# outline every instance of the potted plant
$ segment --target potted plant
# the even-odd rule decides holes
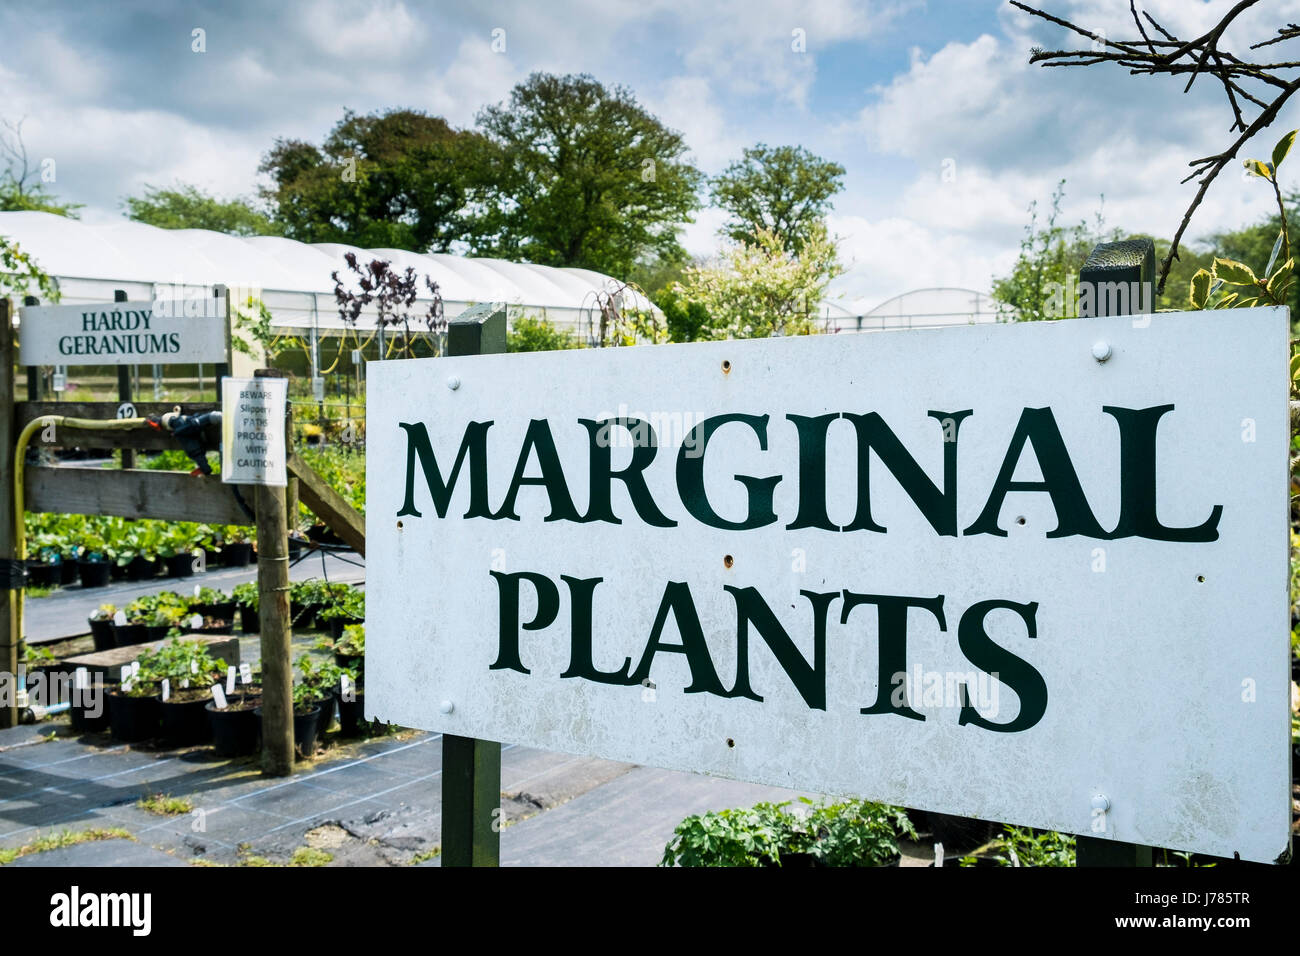
[[[163,533],[161,526],[153,521],[134,521],[129,534],[133,540],[135,553],[127,567],[127,579],[133,581],[147,580],[158,576],[161,566],[158,556],[158,550],[162,543]]]
[[[82,536],[77,559],[77,570],[83,587],[101,587],[108,584],[110,577],[110,566],[105,551],[105,543],[102,537],[96,533],[87,533]]]
[[[301,684],[313,692],[321,706],[321,712],[317,725],[317,735],[323,737],[333,723],[337,705],[336,690],[345,671],[332,661],[327,659],[322,660],[314,658],[311,654],[304,652],[295,660],[301,676]]]
[[[204,586],[196,589],[194,598],[189,601],[189,609],[207,618],[213,618],[229,622],[233,620],[237,602],[228,594],[218,589]]]
[[[236,585],[232,592],[232,597],[239,611],[242,630],[247,633],[258,633],[260,629],[260,623],[258,617],[259,595],[259,586],[257,580]]]
[[[185,621],[187,613],[187,608],[169,602],[163,601],[157,605],[145,623],[146,640],[151,641],[162,640],[169,636],[173,630],[179,628]]]
[[[221,543],[221,558],[223,566],[230,567],[242,567],[252,563],[252,546],[250,542],[248,529],[238,525],[227,525],[222,528],[220,533]]]
[[[260,697],[241,687],[227,697],[226,708],[218,708],[214,700],[209,700],[205,706],[215,752],[222,757],[238,757],[253,753],[258,749],[260,730]]]
[[[292,626],[302,629],[311,629],[315,627],[317,615],[332,599],[325,581],[314,578],[304,580],[292,583],[290,590],[290,606]]]
[[[354,624],[363,624],[365,616],[365,601],[364,592],[350,585],[343,585],[347,590],[335,598],[332,603],[321,610],[317,616],[318,623],[325,627],[332,638],[337,641],[341,638],[345,627]]]
[[[94,643],[95,651],[102,651],[116,646],[113,621],[117,609],[115,605],[106,603],[101,605],[89,615],[88,621]]]
[[[164,540],[159,550],[166,566],[168,577],[188,577],[193,575],[195,563],[193,525],[187,522],[180,522],[175,524]]]
[[[167,698],[160,701],[160,719],[163,738],[174,745],[186,745],[206,742],[211,732],[206,710],[211,686],[225,678],[226,665],[222,659],[213,660],[202,643],[173,636],[153,654],[149,661],[150,674],[160,682],[167,680]]]
[[[351,670],[356,674],[359,681],[364,679],[365,632],[364,625],[358,624],[344,626],[342,638],[333,645],[335,662],[339,667]]]
[[[317,691],[301,683],[293,686],[293,729],[295,745],[299,756],[305,759],[310,759],[314,753],[318,722],[321,712],[320,702],[314,696]],[[257,711],[260,718],[262,708],[258,706]]]
[[[142,643],[149,638],[145,627],[157,606],[157,596],[147,595],[132,600],[122,612],[126,620],[124,624],[114,624],[113,634],[116,646],[120,647]]]
[[[107,696],[110,729],[114,738],[124,742],[138,742],[154,738],[158,735],[160,720],[159,684],[149,677],[144,665],[142,656],[141,671],[139,676],[108,692]]]

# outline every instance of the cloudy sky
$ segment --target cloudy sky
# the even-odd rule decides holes
[[[845,304],[863,309],[911,288],[951,284],[981,290],[1013,261],[1031,200],[1046,202],[1056,181],[1067,180],[1066,219],[1092,218],[1101,207],[1108,226],[1171,235],[1195,187],[1179,184],[1189,159],[1218,152],[1229,142],[1227,106],[1215,85],[1200,81],[1187,96],[1173,79],[1130,76],[1121,68],[1049,69],[1027,66],[1031,46],[1078,48],[1063,29],[1031,19],[1000,0],[634,0],[548,0],[544,3],[325,0],[228,0],[207,4],[130,0],[101,3],[43,1],[35,18],[31,3],[0,3],[0,117],[22,120],[30,155],[56,161],[58,195],[86,204],[84,220],[121,217],[121,199],[148,184],[193,183],[226,196],[254,192],[259,158],[277,136],[320,140],[346,108],[364,112],[392,107],[423,108],[463,127],[532,71],[588,72],[607,84],[624,84],[663,121],[683,132],[699,167],[714,174],[753,143],[802,145],[847,167],[846,189],[836,200],[831,224],[851,269],[835,288]],[[1197,215],[1193,235],[1244,225],[1266,213],[1271,197],[1261,182],[1225,174]],[[1122,40],[1133,34],[1127,0],[1042,0],[1047,10]],[[1141,5],[1178,36],[1196,36],[1232,5],[1232,0],[1149,0]],[[1300,15],[1300,0],[1267,0],[1236,22],[1223,46],[1238,52]],[[685,232],[687,247],[699,255],[715,251],[720,215],[706,208]],[[1289,108],[1247,155],[1266,155],[1277,135],[1299,123]],[[194,52],[194,30],[202,29],[205,52]],[[504,31],[504,52],[492,49],[497,30]]]

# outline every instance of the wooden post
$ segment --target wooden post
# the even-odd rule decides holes
[[[1154,245],[1150,238],[1098,244],[1080,270],[1080,318],[1132,315],[1155,312],[1155,266]],[[1153,863],[1151,847],[1078,834],[1076,838],[1076,865],[1080,867],[1151,867]]]
[[[119,401],[123,403],[132,403],[132,393],[130,367],[126,365],[119,365],[117,369]],[[135,464],[134,451],[124,447],[121,451],[121,468],[126,469],[133,469]],[[128,296],[125,290],[115,289],[114,294],[114,302],[128,302]]]
[[[498,866],[500,857],[500,795],[501,743],[444,734],[442,745],[442,813],[441,862],[444,867],[462,866]],[[449,328],[448,354],[453,357],[505,352],[505,310],[483,305],[474,307],[451,321]]]
[[[232,349],[231,310],[229,292],[228,288],[223,284],[218,284],[213,287],[213,296],[224,300],[223,306],[226,353],[225,362],[217,364],[214,369],[216,400],[221,401],[223,378],[229,374],[232,362]],[[261,371],[255,371],[255,375],[261,376]]]
[[[26,364],[25,369],[28,401],[34,402],[43,400],[43,382],[40,367]],[[30,307],[39,306],[40,300],[33,296],[24,296],[24,307]]]
[[[269,776],[286,776],[292,773],[294,758],[290,602],[286,502],[285,489],[260,485],[255,487],[255,508],[257,524],[260,640],[263,690],[262,717],[262,772]],[[286,373],[273,369],[257,369],[254,375],[259,378],[287,378]]]
[[[0,297],[0,563],[7,563],[15,558],[15,517],[13,491],[15,456],[14,410],[15,360],[11,301],[6,297]],[[22,597],[6,586],[0,589],[0,663],[10,675],[17,675],[21,638],[18,627],[16,602]],[[14,687],[7,706],[0,708],[0,727],[14,727],[19,723],[18,695]]]

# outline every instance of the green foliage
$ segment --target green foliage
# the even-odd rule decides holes
[[[153,650],[147,650],[139,655],[140,668],[139,679],[141,683],[168,680],[173,691],[181,689],[182,683],[199,687],[224,679],[226,668],[225,661],[210,656],[206,645],[199,641],[174,637]]]
[[[545,318],[525,315],[514,320],[507,341],[507,352],[528,352],[554,350],[576,349],[583,347],[581,341],[570,331],[557,328],[554,324]]]
[[[661,257],[672,259],[682,254],[677,234],[699,204],[697,193],[702,174],[684,159],[687,149],[682,134],[663,125],[624,87],[607,88],[588,75],[558,76],[537,72],[514,88],[508,102],[482,109],[476,118],[488,141],[478,160],[483,174],[482,208],[471,243],[479,253],[558,266],[581,266],[622,278],[630,275],[635,263]]]
[[[21,300],[22,296],[33,295],[45,302],[57,302],[60,297],[59,289],[51,277],[43,271],[32,257],[22,249],[16,241],[0,236],[0,297],[12,296]],[[5,208],[0,201],[0,212]]]
[[[760,803],[749,809],[729,809],[688,817],[677,826],[661,861],[660,866],[779,866],[794,855],[808,857],[824,866],[879,866],[893,863],[899,856],[898,836],[917,837],[914,828],[903,809],[859,800],[817,805],[802,797],[799,812],[787,809],[792,803]]]
[[[844,271],[838,262],[836,244],[829,236],[824,222],[809,228],[801,251],[796,255],[785,248],[778,234],[761,228],[753,243],[735,243],[725,250],[723,263],[715,267],[691,267],[685,271],[685,280],[672,290],[682,301],[700,306],[708,324],[696,332],[696,338],[723,339],[809,334],[822,330],[818,307],[829,282]]]
[[[666,289],[659,293],[654,301],[664,313],[669,341],[676,342],[689,342],[708,337],[708,330],[712,323],[708,312],[703,303],[687,299],[683,290],[678,287]]]
[[[241,607],[247,607],[256,613],[259,603],[259,586],[257,581],[251,581],[236,585],[232,591],[232,599]]]
[[[996,840],[977,851],[978,856],[986,860],[992,859],[1001,866],[1044,867],[1072,867],[1076,865],[1076,841],[1074,837],[1055,832],[1008,826],[1003,827],[1003,832]],[[961,867],[977,866],[976,855],[961,858]]]
[[[364,516],[366,486],[365,463],[365,451],[345,445],[332,445],[316,448],[302,448],[299,453],[306,463],[310,466],[356,510]],[[300,520],[310,523],[316,520],[309,508],[300,502],[299,511]]]
[[[365,652],[365,633],[363,624],[354,624],[344,627],[342,638],[334,646],[335,651],[344,656],[363,656]]]
[[[1045,225],[1040,227],[1037,201],[1031,202],[1029,209],[1030,220],[1021,241],[1018,259],[1007,276],[993,278],[992,296],[998,303],[1000,318],[1011,321],[1033,321],[1077,317],[1077,301],[1064,293],[1068,281],[1072,285],[1092,249],[1099,243],[1119,239],[1119,232],[1105,230],[1100,210],[1092,224],[1082,221],[1069,227],[1059,224],[1066,182],[1061,179],[1052,195]]]
[[[1275,145],[1270,163],[1248,158],[1243,164],[1251,175],[1263,179],[1272,186],[1278,209],[1276,218],[1277,232],[1261,274],[1257,275],[1250,265],[1233,258],[1216,256],[1210,268],[1197,270],[1189,285],[1189,303],[1194,309],[1290,305],[1295,289],[1295,261],[1290,240],[1291,224],[1278,180],[1278,169],[1291,150],[1297,131],[1290,131]]]
[[[350,585],[342,585],[347,591],[341,591],[333,597],[332,601],[318,613],[318,619],[324,621],[337,619],[363,621],[365,614],[365,592]]]
[[[843,189],[844,167],[816,156],[801,146],[768,147],[762,143],[744,150],[742,160],[732,163],[711,182],[714,204],[731,214],[723,230],[733,241],[752,243],[763,229],[775,233],[786,248],[798,253],[831,210],[831,197]]]
[[[314,658],[311,654],[304,652],[294,661],[302,677],[298,686],[305,688],[302,692],[304,699],[324,700],[340,687],[341,677],[346,674],[355,684],[356,676],[355,668],[345,668],[338,665],[331,659]]]
[[[273,363],[284,348],[272,324],[272,314],[260,298],[250,296],[244,302],[234,306],[232,310],[232,327],[231,344],[232,348],[246,355],[257,357],[259,349],[268,363]]]
[[[142,196],[125,198],[123,204],[128,219],[167,229],[203,229],[239,236],[275,235],[279,232],[269,217],[242,198],[223,200],[208,194],[191,184],[179,183],[171,189],[146,185]]]

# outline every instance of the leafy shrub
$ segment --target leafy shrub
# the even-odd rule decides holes
[[[802,856],[824,866],[877,866],[890,864],[899,857],[898,834],[916,838],[916,832],[903,809],[856,799],[832,804],[815,804],[803,797],[795,810],[789,801],[777,804],[760,803],[751,808],[729,809],[688,817],[675,829],[673,838],[666,847],[660,866],[780,866]]]

